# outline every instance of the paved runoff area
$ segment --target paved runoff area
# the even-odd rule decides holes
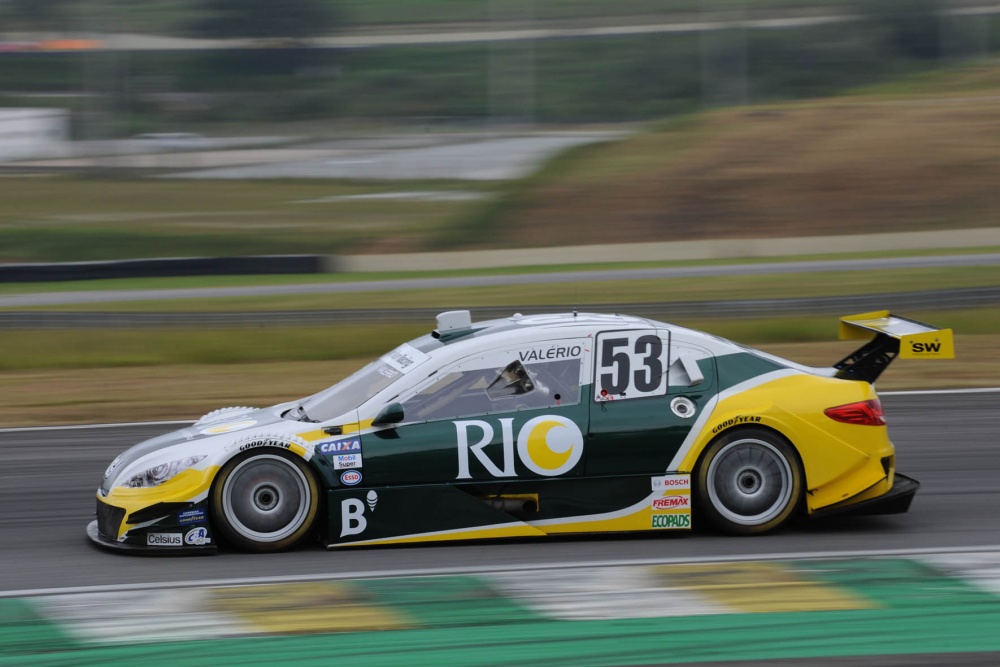
[[[635,565],[542,569],[491,573],[357,579],[338,579],[231,585],[29,594],[0,599],[0,665],[65,665],[165,663],[181,666],[227,664],[363,665],[508,666],[531,664],[599,667],[714,662],[840,659],[897,656],[976,662],[1000,648],[1000,551],[932,555]],[[191,572],[197,574],[199,559],[191,559]]]

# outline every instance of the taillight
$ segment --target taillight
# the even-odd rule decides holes
[[[853,403],[826,409],[824,414],[836,421],[850,424],[880,426],[885,425],[886,421],[881,403],[877,399]]]

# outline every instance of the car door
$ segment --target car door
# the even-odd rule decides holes
[[[589,373],[590,340],[585,339],[554,339],[506,347],[469,356],[438,371],[398,398],[403,414],[401,421],[364,434],[365,482],[370,485],[387,485],[487,481],[578,476],[584,472],[584,448],[589,416],[586,397],[582,395],[585,373]]]
[[[666,471],[671,460],[687,436],[701,411],[707,408],[714,393],[714,366],[710,352],[686,343],[672,344],[669,330],[651,328],[601,332],[596,336],[593,382],[593,390],[589,398],[590,416],[590,436],[587,443],[586,475],[591,476],[634,474],[654,474]]]

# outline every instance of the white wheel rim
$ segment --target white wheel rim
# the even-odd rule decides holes
[[[300,529],[309,514],[311,503],[311,490],[304,472],[292,462],[280,456],[266,454],[252,457],[241,462],[233,469],[226,479],[221,490],[223,510],[227,522],[239,535],[256,542],[277,542],[290,536]]]
[[[709,498],[715,510],[730,522],[746,526],[755,526],[765,524],[782,514],[792,500],[793,472],[788,459],[773,444],[757,439],[741,439],[725,445],[713,458],[709,465],[706,477]]]

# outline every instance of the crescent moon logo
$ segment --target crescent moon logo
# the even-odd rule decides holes
[[[546,415],[531,419],[520,429],[517,440],[518,453],[521,460],[527,468],[538,474],[546,476],[555,476],[563,474],[572,469],[581,459],[583,451],[583,436],[578,426],[569,419],[554,415]]]

